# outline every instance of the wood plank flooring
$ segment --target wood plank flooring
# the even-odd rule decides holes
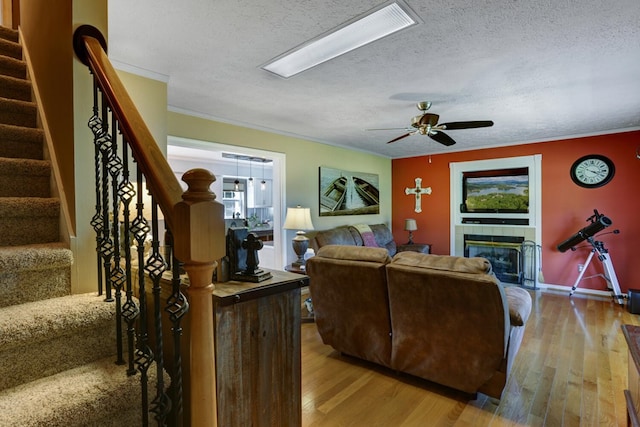
[[[341,426],[365,427],[458,426],[626,426],[626,405],[623,391],[627,386],[627,346],[621,330],[621,324],[640,325],[640,316],[633,315],[610,299],[553,292],[532,291],[533,308],[520,349],[502,399],[498,401],[481,394],[474,401],[470,396],[406,375],[400,374],[357,359],[342,355],[322,343],[314,323],[302,324],[302,418],[304,427]]]

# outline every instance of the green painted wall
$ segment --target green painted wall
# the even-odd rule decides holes
[[[313,224],[316,230],[328,229],[339,225],[361,223],[386,223],[390,226],[392,213],[391,198],[391,159],[370,154],[348,150],[329,145],[237,126],[169,111],[168,116],[168,134],[172,136],[282,153],[286,154],[286,176],[284,194],[287,207],[298,205],[311,207]],[[380,214],[330,217],[319,217],[319,166],[378,174],[380,179],[380,195],[381,205]]]

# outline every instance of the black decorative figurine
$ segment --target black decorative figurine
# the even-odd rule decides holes
[[[245,281],[250,282],[260,282],[272,277],[271,273],[258,268],[259,263],[258,250],[262,249],[264,245],[259,239],[255,233],[249,233],[247,227],[233,227],[229,229],[227,237],[227,254],[229,258],[230,266],[231,280]]]
[[[259,262],[258,251],[263,248],[263,242],[253,233],[249,233],[246,239],[242,243],[242,248],[247,250],[246,265],[246,269],[243,273],[248,275],[252,275],[256,273]]]

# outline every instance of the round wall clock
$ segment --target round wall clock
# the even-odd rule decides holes
[[[595,188],[600,187],[608,183],[613,178],[615,171],[615,167],[612,161],[608,158],[604,156],[595,154],[591,154],[582,157],[576,160],[571,167],[570,172],[571,179],[578,185],[587,188]]]

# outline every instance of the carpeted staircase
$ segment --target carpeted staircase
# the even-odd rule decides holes
[[[37,128],[37,107],[32,101],[31,88],[16,31],[0,27],[0,426],[136,426],[141,424],[139,376],[127,377],[125,367],[115,365],[115,306],[95,294],[72,295],[70,284],[72,252],[59,242],[59,200],[50,196],[51,165],[49,161],[43,159],[43,131]]]

